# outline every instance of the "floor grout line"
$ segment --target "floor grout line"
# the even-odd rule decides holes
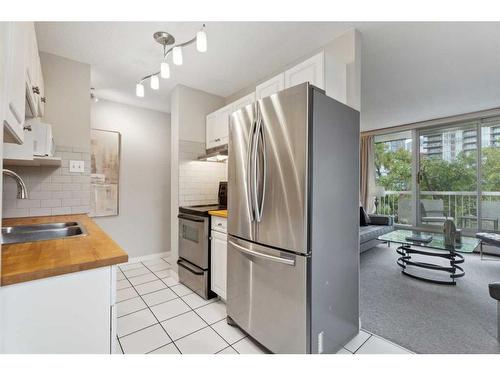
[[[367,332],[369,335],[367,339],[363,341],[363,343],[353,352],[349,351],[353,354],[356,354],[361,348],[362,346],[366,344],[366,343],[372,336],[372,334]],[[347,349],[346,349],[346,350],[350,351]]]
[[[158,319],[154,313],[144,300],[142,297],[137,291],[133,285],[135,291],[137,292],[143,301],[146,305],[153,316],[157,321],[157,322],[163,330],[167,336],[171,341],[179,352],[182,354],[182,353],[172,339],[161,323]],[[125,277],[127,277],[126,274]],[[159,279],[160,281],[162,280],[160,279]],[[164,284],[166,285],[165,282]]]
[[[231,347],[236,353],[240,354],[229,342],[212,327],[212,325],[216,324],[226,319],[226,317],[209,324],[196,310],[220,301],[220,298],[216,298],[212,301],[200,306],[193,308],[182,298],[194,293],[191,293],[181,296],[172,289],[172,286],[181,285],[181,283],[169,286],[152,271],[143,262],[137,262],[142,264],[151,273],[165,284],[167,288],[171,290],[178,297],[170,300],[164,301],[160,303],[150,306],[138,292],[135,287],[146,283],[134,285],[131,285],[138,295],[129,299],[140,297],[147,307],[134,312],[137,312],[148,309],[157,321],[157,323],[125,335],[122,338],[130,335],[155,325],[159,324],[165,332],[178,351],[182,354],[182,352],[176,344],[176,342],[209,327],[210,329],[228,345],[216,353]],[[188,313],[191,311],[203,321],[207,325],[175,340],[169,335],[162,323]],[[184,304],[188,306],[189,310],[185,312],[161,321],[160,321],[151,308],[152,307],[177,299],[177,298],[181,300]],[[150,353],[163,347],[171,343],[166,344],[147,352]],[[235,344],[247,337],[246,335],[232,344]],[[156,291],[144,294],[145,295],[166,289],[164,288]],[[124,274],[125,279],[130,282],[129,277]],[[120,317],[123,317],[135,313],[133,312]],[[136,275],[140,277],[144,275]],[[155,280],[148,282],[154,282]],[[123,347],[122,352],[124,353]]]

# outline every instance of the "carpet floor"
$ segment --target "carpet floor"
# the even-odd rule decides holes
[[[478,254],[465,254],[465,276],[457,281],[457,286],[448,286],[429,283],[410,278],[401,274],[401,269],[395,264],[398,256],[395,250],[397,246],[379,245],[361,255],[360,294],[361,323],[363,328],[418,353],[432,354],[437,353],[500,353],[500,345],[497,340],[497,302],[490,297],[488,291],[488,284],[495,281],[500,281],[500,261],[481,261]]]

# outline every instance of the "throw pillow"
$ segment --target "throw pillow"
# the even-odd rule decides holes
[[[361,205],[360,207],[360,225],[362,226],[366,226],[370,225],[370,219],[364,208]]]

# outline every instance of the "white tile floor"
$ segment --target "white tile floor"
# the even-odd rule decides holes
[[[181,284],[166,258],[160,258],[142,262],[120,265],[117,277],[117,352],[126,354],[139,353],[164,354],[214,353],[221,354],[248,354],[263,353],[265,352],[240,330],[225,323],[226,308],[224,303],[217,299],[206,301]],[[386,340],[362,330],[358,335],[341,349],[337,354],[406,354],[410,352]]]

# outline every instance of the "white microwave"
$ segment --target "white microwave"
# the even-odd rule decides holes
[[[36,156],[40,156],[53,157],[55,152],[55,143],[53,138],[52,129],[52,125],[36,121],[31,122],[31,126],[33,138],[33,144],[34,148],[33,153]]]

